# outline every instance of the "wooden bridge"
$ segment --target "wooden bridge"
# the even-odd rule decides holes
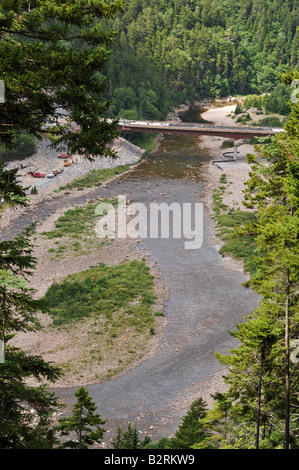
[[[208,124],[190,123],[174,123],[164,122],[142,121],[133,121],[120,119],[118,130],[125,132],[144,132],[170,134],[192,135],[217,136],[236,140],[249,139],[257,137],[265,137],[271,135],[275,135],[283,131],[283,128],[252,127],[230,126],[232,127],[224,126],[217,126]]]

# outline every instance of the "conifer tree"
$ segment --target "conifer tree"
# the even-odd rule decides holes
[[[133,424],[129,423],[126,431],[125,431],[120,427],[118,428],[116,437],[114,439],[112,443],[114,449],[137,449],[141,447],[140,439],[139,439],[138,435],[138,431],[136,425],[132,426],[132,425]]]
[[[28,283],[28,277],[35,265],[36,261],[32,254],[33,249],[29,240],[31,232],[29,227],[23,234],[10,241],[0,242],[0,338],[4,347],[4,357],[0,367],[0,448],[24,448],[47,447],[52,446],[52,441],[47,438],[50,430],[50,419],[52,414],[58,407],[58,400],[43,386],[28,386],[26,380],[31,377],[37,381],[46,380],[53,383],[59,376],[59,370],[44,361],[41,357],[28,355],[16,347],[10,346],[9,342],[17,332],[34,331],[37,327],[36,314],[39,310],[39,302],[34,299],[34,293]]]
[[[96,443],[99,443],[102,438],[105,431],[102,425],[106,422],[101,419],[100,415],[96,413],[97,407],[89,395],[88,391],[85,387],[80,387],[75,394],[77,401],[74,405],[72,415],[69,417],[59,419],[59,425],[55,426],[55,431],[59,432],[63,436],[68,436],[73,433],[75,434],[77,438],[68,440],[64,442],[60,445],[60,448],[86,449],[90,446]]]
[[[192,403],[186,415],[183,417],[182,422],[174,436],[170,440],[171,447],[174,449],[187,449],[194,445],[202,440],[204,436],[203,425],[202,421],[205,417],[207,413],[207,405],[205,401],[200,397]]]
[[[228,394],[234,403],[230,412],[247,418],[256,423],[256,432],[255,447],[261,446],[260,438],[265,441],[266,429],[269,436],[273,435],[274,426],[281,429],[281,438],[266,445],[279,445],[287,449],[298,441],[298,432],[291,425],[291,417],[296,418],[298,406],[298,384],[299,374],[298,365],[290,362],[291,346],[292,340],[298,339],[299,331],[298,317],[299,249],[298,243],[299,215],[299,145],[298,104],[290,103],[292,110],[290,118],[285,127],[285,132],[260,149],[261,161],[256,161],[253,156],[248,157],[250,162],[254,162],[246,190],[246,206],[257,207],[257,221],[249,228],[255,235],[258,251],[255,260],[256,272],[246,284],[251,287],[262,296],[262,301],[248,324],[240,327],[234,335],[241,341],[240,349],[231,352],[232,356],[218,355],[220,361],[230,366],[230,374],[225,378],[231,386]],[[246,233],[247,227],[239,233]]]
[[[15,207],[18,206],[27,206],[28,202],[25,189],[18,184],[17,179],[17,169],[8,169],[4,163],[0,161],[0,202],[8,204]]]
[[[116,34],[105,26],[104,21],[123,9],[124,4],[123,0],[91,0],[87,2],[80,0],[66,0],[58,2],[51,0],[21,0],[14,2],[3,0],[0,5],[0,76],[5,86],[5,102],[1,104],[0,123],[0,142],[11,148],[14,144],[16,135],[26,133],[36,137],[51,136],[57,145],[67,147],[69,153],[77,153],[91,156],[112,154],[107,145],[117,135],[116,123],[111,123],[103,119],[103,114],[109,105],[108,101],[103,101],[102,94],[106,86],[106,80],[102,74],[109,52],[109,47]],[[54,127],[44,126],[49,118],[53,121]]]

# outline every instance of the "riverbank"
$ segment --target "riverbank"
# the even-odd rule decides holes
[[[198,250],[185,250],[182,240],[171,237],[165,240],[160,237],[156,239],[146,238],[141,242],[142,251],[149,254],[151,260],[156,262],[163,281],[169,290],[169,299],[164,309],[166,324],[156,353],[136,367],[112,380],[87,386],[88,391],[100,410],[109,430],[102,445],[111,449],[111,439],[119,425],[126,429],[129,422],[136,425],[141,435],[148,435],[155,443],[160,437],[173,435],[192,402],[200,396],[205,400],[210,408],[213,404],[212,394],[225,391],[227,387],[223,379],[226,369],[219,364],[215,356],[215,351],[223,353],[236,345],[228,332],[236,328],[257,304],[255,297],[250,290],[242,287],[247,278],[241,271],[229,269],[216,248],[214,224],[205,210],[203,229],[203,247]],[[204,190],[202,161],[214,159],[210,152],[199,150],[200,138],[191,138],[184,136],[165,136],[161,142],[158,150],[136,167],[132,173],[107,186],[107,194],[127,194],[129,199],[147,205],[158,202],[183,204],[187,201],[201,203]],[[57,389],[60,399],[72,407],[74,388]]]
[[[8,208],[2,212],[0,219],[0,229],[8,226],[12,221],[34,209],[42,200],[50,201],[56,198],[72,199],[72,195],[69,191],[63,192],[57,192],[59,188],[87,175],[93,170],[112,169],[120,166],[131,165],[132,168],[139,163],[144,155],[145,151],[122,138],[119,138],[111,143],[111,148],[116,154],[116,158],[107,157],[103,158],[99,157],[91,161],[78,156],[74,156],[74,163],[69,167],[63,168],[64,160],[57,158],[57,153],[50,150],[47,146],[47,142],[38,145],[37,151],[33,156],[21,161],[12,161],[7,164],[7,168],[18,168],[18,177],[19,181],[24,188],[28,188],[29,207]],[[53,178],[34,179],[29,173],[32,171],[40,171],[46,174],[55,169],[63,169],[62,173]],[[93,192],[93,188],[86,188],[80,193],[83,195]],[[30,189],[33,185],[37,187],[37,194],[30,194]],[[119,175],[117,175],[102,183],[106,185]]]
[[[221,186],[220,179],[225,175],[227,183],[224,191],[222,195],[222,203],[226,205],[229,209],[240,210],[244,211],[248,210],[243,204],[245,187],[250,175],[251,167],[245,160],[248,153],[258,155],[253,145],[240,141],[238,145],[238,155],[236,161],[230,161],[222,155],[226,152],[233,152],[234,149],[233,142],[223,138],[202,136],[200,147],[207,149],[210,155],[210,161],[203,163],[203,169],[205,184],[203,199],[204,204],[211,218],[215,217],[213,206],[213,193]],[[236,125],[232,116],[236,106],[235,104],[226,106],[216,109],[212,108],[202,114],[203,119],[210,121],[218,125]],[[244,270],[244,265],[243,261],[227,256],[223,258],[229,268],[233,270]],[[214,241],[219,249],[226,243],[217,236],[217,224],[214,220]]]
[[[202,161],[198,156],[210,161],[217,155],[211,149],[220,144],[212,139],[206,142],[207,151],[198,151],[198,139],[176,136],[160,140],[160,150],[132,167],[130,171],[104,185],[79,191],[73,189],[51,195],[36,205],[39,217],[35,245],[39,262],[32,286],[36,288],[36,296],[42,296],[53,281],[63,279],[67,274],[79,272],[100,262],[116,266],[123,261],[127,262],[133,259],[144,260],[155,280],[158,303],[153,306],[156,312],[162,312],[165,316],[156,316],[155,334],[147,336],[137,356],[135,351],[130,364],[122,364],[122,370],[112,370],[116,363],[111,359],[122,360],[121,356],[108,357],[101,363],[95,362],[98,356],[86,363],[85,350],[92,355],[96,354],[101,338],[101,329],[88,320],[65,329],[52,328],[49,317],[43,316],[43,330],[18,338],[19,346],[34,354],[41,354],[48,360],[57,364],[70,365],[65,376],[55,384],[55,391],[60,401],[67,404],[67,413],[74,402],[74,393],[79,385],[84,385],[89,391],[109,429],[104,446],[110,448],[112,436],[120,426],[126,429],[128,422],[136,424],[140,433],[150,436],[155,443],[160,437],[173,435],[191,403],[200,396],[212,407],[213,401],[211,394],[227,389],[223,377],[226,369],[215,359],[215,351],[223,352],[235,345],[229,333],[256,305],[254,295],[241,285],[246,279],[242,272],[229,270],[216,249],[213,224],[206,213],[203,234],[204,246],[199,250],[185,250],[181,239],[144,239],[137,243],[133,240],[118,240],[84,255],[77,256],[73,242],[65,243],[61,240],[42,238],[43,231],[53,231],[56,221],[65,211],[78,205],[84,208],[89,204],[95,204],[104,198],[110,199],[120,194],[127,195],[128,200],[148,204],[159,201],[183,203],[187,201],[201,202],[204,190]],[[32,211],[12,223],[9,231],[4,231],[7,238],[32,221]],[[110,341],[117,341],[114,331]],[[101,367],[104,374],[100,379]],[[95,367],[92,372],[89,365]]]
[[[102,333],[97,336],[100,326],[95,326],[97,321],[95,316],[60,326],[53,326],[53,318],[46,314],[37,315],[42,329],[34,332],[19,333],[10,343],[14,346],[20,348],[28,354],[40,355],[48,362],[61,368],[63,375],[50,387],[55,389],[78,386],[102,382],[112,377],[116,378],[141,364],[157,353],[167,320],[161,314],[168,299],[168,290],[162,281],[158,265],[150,258],[146,252],[136,248],[136,241],[127,239],[117,240],[83,256],[64,256],[56,259],[49,256],[49,242],[41,236],[42,231],[49,226],[50,220],[38,227],[36,239],[36,247],[33,254],[38,260],[37,267],[30,280],[30,285],[35,291],[35,298],[41,298],[54,282],[59,283],[68,276],[88,270],[92,267],[103,263],[107,266],[117,266],[123,263],[129,263],[134,260],[145,263],[153,277],[154,291],[156,298],[152,307],[153,314],[158,311],[160,316],[155,316],[155,322],[154,326],[155,334],[151,335],[149,331],[138,335],[127,328],[127,331],[113,335],[107,340],[107,334]],[[29,385],[38,385],[33,381],[29,381]]]
[[[214,117],[217,121],[218,112],[217,111],[223,107],[232,106],[233,111],[234,110],[238,102],[243,102],[245,98],[236,98],[231,96],[224,99],[205,99],[199,102],[188,102],[179,106],[175,107],[171,109],[167,117],[168,121],[176,122],[180,122],[183,115],[188,112],[193,108],[199,110],[216,111],[213,113],[208,115],[211,118],[211,122],[215,122],[212,120]],[[205,120],[206,118],[203,117],[203,113],[200,113],[201,117]]]
[[[100,185],[103,190],[120,177],[131,173],[141,161],[144,154],[143,150],[121,138],[111,144],[118,155],[117,159],[99,159],[93,162],[85,162],[73,166],[71,171],[64,171],[66,177],[55,180],[52,185],[43,187],[36,196],[30,196],[30,206],[15,211],[7,210],[0,221],[3,229],[19,219],[39,212],[41,205],[48,209],[49,214],[43,221],[36,217],[37,227],[33,237],[34,249],[33,255],[37,260],[37,266],[30,279],[30,286],[34,291],[35,298],[41,298],[54,282],[59,282],[71,274],[79,273],[103,262],[107,266],[115,266],[135,260],[145,263],[153,277],[154,289],[156,299],[152,307],[153,315],[158,311],[154,324],[154,334],[142,334],[138,340],[129,331],[120,337],[113,339],[114,346],[109,348],[109,354],[102,354],[101,361],[94,359],[95,348],[105,350],[102,334],[93,338],[94,319],[86,319],[79,324],[73,323],[63,328],[53,327],[52,318],[44,313],[38,316],[42,328],[36,332],[20,333],[12,340],[12,344],[29,354],[40,355],[46,360],[62,368],[63,376],[52,385],[57,388],[83,385],[97,383],[128,372],[132,367],[136,367],[156,353],[167,321],[163,315],[164,306],[168,298],[168,290],[161,280],[158,265],[139,247],[140,240],[120,239],[104,244],[95,238],[94,232],[87,234],[88,239],[92,238],[93,242],[89,243],[85,255],[73,247],[84,244],[67,237],[50,240],[43,235],[54,229],[57,220],[67,212],[76,210],[78,197],[85,203],[79,205],[84,209],[88,203],[95,205],[103,199],[94,195],[98,188],[94,186],[78,191],[75,187],[54,193],[61,185],[83,176],[94,170],[105,168],[113,168],[120,165],[131,165],[130,169],[119,175],[109,179]],[[130,352],[125,354],[121,351],[127,343]],[[51,211],[50,207],[56,200],[56,210]],[[26,164],[35,165],[34,158]]]

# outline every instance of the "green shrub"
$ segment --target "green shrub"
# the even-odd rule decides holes
[[[128,325],[134,326],[137,330],[154,322],[154,317],[151,307],[156,297],[153,288],[153,281],[154,277],[150,274],[149,269],[144,263],[135,260],[130,263],[123,263],[119,265],[110,267],[101,264],[86,271],[69,276],[60,283],[55,283],[50,287],[42,300],[43,305],[53,318],[54,324],[61,324],[76,321],[93,315],[111,319],[115,312],[124,311],[118,322],[124,322]]]
[[[290,112],[290,108],[288,104],[291,94],[291,88],[283,83],[279,83],[271,93],[267,102],[265,108],[268,113],[275,113],[288,116]]]
[[[244,108],[246,109],[255,108],[261,111],[265,106],[267,102],[268,98],[268,95],[259,95],[253,94],[255,95],[248,95],[245,100],[244,103]]]
[[[252,120],[252,119],[249,114],[248,112],[247,114],[245,114],[239,115],[237,119],[236,120],[237,123],[246,124],[247,122]]]
[[[264,127],[262,126],[271,127],[283,127],[284,123],[277,117],[272,117],[270,116],[259,120],[258,123],[255,123],[253,124],[259,126]]]
[[[242,107],[239,102],[236,106],[234,113],[236,115],[242,114],[244,112]]]
[[[66,185],[59,188],[59,191],[69,189],[75,188],[78,190],[82,190],[87,187],[100,186],[103,182],[130,169],[131,165],[121,165],[114,168],[109,169],[105,169],[93,170],[83,177],[75,180],[71,182]]]

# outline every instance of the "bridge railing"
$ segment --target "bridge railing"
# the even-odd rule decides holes
[[[157,128],[184,129],[203,129],[201,130],[208,129],[218,129],[223,131],[227,130],[228,131],[236,132],[249,131],[255,132],[260,131],[265,132],[271,134],[283,132],[285,130],[282,128],[263,127],[257,126],[246,127],[244,126],[234,126],[218,125],[207,123],[202,124],[200,123],[177,123],[154,121],[135,121],[123,120],[119,119],[119,126],[122,128],[145,128],[143,127],[156,129]]]

